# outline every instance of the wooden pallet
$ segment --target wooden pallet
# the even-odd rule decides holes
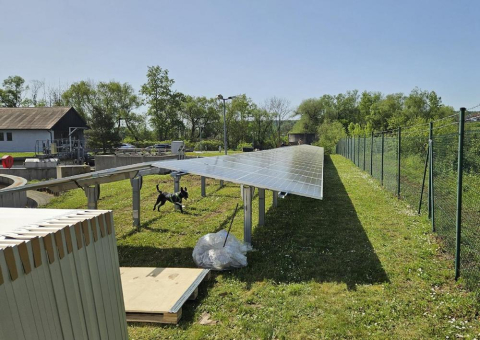
[[[197,298],[198,294],[198,286],[203,280],[209,276],[209,270],[192,268],[160,268],[130,267],[120,267],[127,319],[128,322],[142,322],[175,324],[179,322],[182,314],[182,306],[188,300],[193,300]]]

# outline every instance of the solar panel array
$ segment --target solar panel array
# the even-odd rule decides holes
[[[156,167],[208,177],[256,187],[271,190],[319,199],[323,199],[323,178],[324,148],[306,145],[299,145],[263,151],[222,156],[170,161],[164,161],[153,163]]]

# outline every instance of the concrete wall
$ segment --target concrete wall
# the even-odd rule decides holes
[[[6,169],[0,167],[0,175],[4,174],[17,176],[22,177],[29,181],[32,180],[38,180],[55,179],[57,174],[56,168],[43,169],[39,169],[29,168],[31,169],[23,168],[16,168]]]
[[[49,131],[45,130],[0,130],[0,132],[4,132],[4,141],[0,141],[0,152],[34,152],[37,139],[38,140],[50,140],[51,138]],[[6,132],[12,132],[12,141],[6,141]]]
[[[177,159],[177,155],[153,156],[129,155],[96,155],[95,158],[95,170],[97,171],[123,166],[140,163],[147,162],[166,160],[173,159]]]
[[[18,192],[0,193],[0,207],[4,207],[25,208],[27,205],[27,198],[26,191],[16,191]],[[19,177],[10,175],[0,175],[0,184],[5,185],[9,187],[14,187],[23,186],[28,182],[23,178]]]
[[[56,178],[58,179],[72,176],[81,174],[88,173],[91,171],[90,166],[84,165],[67,165],[65,166],[57,166],[57,173]]]

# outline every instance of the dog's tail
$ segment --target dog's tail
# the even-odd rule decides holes
[[[161,194],[162,192],[163,191],[159,190],[159,186],[157,183],[156,187],[158,192]]]

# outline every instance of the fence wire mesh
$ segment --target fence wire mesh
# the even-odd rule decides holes
[[[388,135],[384,135],[384,149],[383,184],[386,189],[392,193],[396,195],[398,187],[397,177],[398,173],[398,134],[390,134]]]
[[[461,272],[470,288],[474,289],[480,293],[480,128],[478,124],[466,124],[466,129],[464,139],[464,173],[463,182],[462,229],[461,258]]]
[[[437,233],[444,241],[446,248],[450,252],[455,250],[456,228],[456,221],[457,181],[458,175],[457,170],[458,160],[458,134],[433,135],[433,169],[434,191],[433,197],[434,201],[434,225]]]
[[[350,137],[340,140],[337,145],[336,152],[351,160],[354,164],[380,182],[388,191],[404,200],[417,211],[421,208],[421,214],[427,214],[431,219],[433,229],[442,240],[446,251],[454,257],[456,253],[458,183],[459,134],[459,120],[457,116],[453,116],[434,121],[431,125],[425,124],[391,132],[375,133],[371,135]],[[477,292],[480,299],[480,114],[476,120],[466,119],[463,143],[464,156],[461,165],[463,178],[461,216],[461,233],[460,256],[456,259],[462,277],[468,288]]]

